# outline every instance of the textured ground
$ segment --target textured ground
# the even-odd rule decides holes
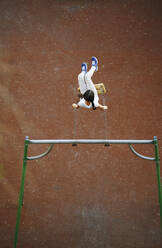
[[[104,0],[93,1],[37,0],[0,0],[0,141],[0,243],[3,248],[13,247],[13,243],[17,211],[25,136],[27,135],[32,139],[47,139],[96,138],[101,139],[106,137],[110,139],[151,139],[157,135],[161,146],[161,129],[162,61],[162,4],[160,0]],[[154,162],[142,160],[134,156],[129,150],[128,145],[114,145],[107,147],[100,145],[80,145],[76,147],[69,145],[56,145],[51,153],[46,157],[40,160],[28,162],[25,186],[24,205],[22,212],[18,243],[17,247],[26,248],[104,248],[162,248],[162,236],[160,225],[156,173]],[[92,55],[99,57],[99,70],[94,76],[94,82],[103,82],[107,89],[106,102],[110,108],[105,114],[101,111],[89,111],[81,109],[76,114],[70,105],[78,99],[75,93],[77,85],[77,75],[80,71],[80,66],[83,61],[89,62]],[[154,148],[150,145],[135,145],[137,151],[148,156],[154,156]],[[47,145],[30,145],[29,155],[35,155],[45,151]],[[105,130],[104,117],[107,117],[107,129]]]

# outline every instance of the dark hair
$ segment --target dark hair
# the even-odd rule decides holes
[[[94,92],[92,90],[88,90],[83,94],[83,98],[87,101],[92,103],[92,107],[94,111],[96,108],[94,104]]]

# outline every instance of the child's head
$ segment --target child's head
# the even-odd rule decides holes
[[[83,97],[85,100],[92,103],[92,107],[94,111],[96,108],[94,104],[94,92],[92,90],[88,90],[84,93]]]

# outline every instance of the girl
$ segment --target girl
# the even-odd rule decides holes
[[[80,107],[88,108],[88,109],[92,108],[94,110],[97,108],[99,108],[103,110],[105,110],[109,107],[99,104],[99,99],[97,91],[93,83],[91,78],[96,70],[97,72],[98,70],[98,61],[96,57],[92,57],[92,64],[91,68],[87,73],[87,63],[82,63],[82,71],[78,76],[78,81],[80,89],[81,95],[80,101],[77,104],[73,103],[72,106],[77,109]]]

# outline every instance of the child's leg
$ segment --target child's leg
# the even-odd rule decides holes
[[[86,73],[85,78],[85,79],[87,86],[88,89],[93,90],[94,93],[97,94],[97,91],[95,87],[91,78],[93,75],[96,69],[95,65],[94,67],[93,65],[90,70]]]
[[[87,86],[85,80],[85,76],[86,72],[84,71],[82,71],[78,76],[78,82],[81,94],[83,95],[87,89]]]

